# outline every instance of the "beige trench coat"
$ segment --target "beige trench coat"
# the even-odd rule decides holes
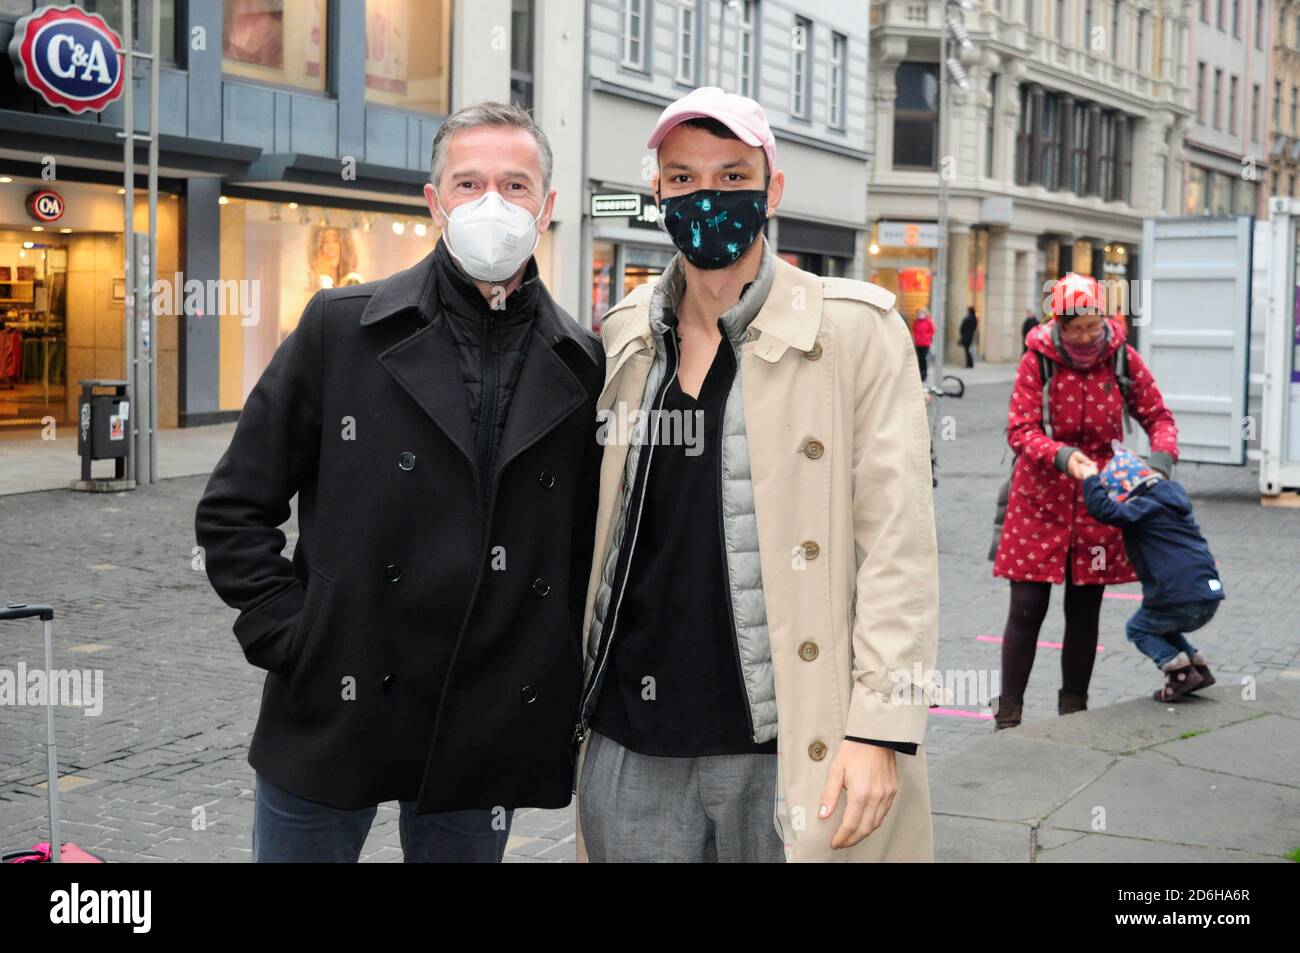
[[[771,290],[740,350],[740,370],[778,714],[778,771],[773,820],[786,846],[786,861],[932,861],[932,827],[924,746],[914,755],[896,754],[899,792],[882,826],[853,848],[833,850],[828,846],[846,808],[844,791],[830,819],[816,817],[829,768],[844,736],[922,743],[929,708],[922,689],[937,657],[938,573],[927,421],[913,344],[891,293],[875,284],[811,275],[777,258]],[[597,409],[639,409],[653,353],[648,317],[650,286],[641,286],[609,312],[602,323],[608,375]],[[583,624],[589,634],[595,593],[610,540],[628,447],[610,442],[603,451],[594,557]],[[587,860],[578,823],[578,860]]]

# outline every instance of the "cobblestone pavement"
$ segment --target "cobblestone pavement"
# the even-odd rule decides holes
[[[252,807],[252,770],[244,758],[260,700],[262,673],[245,662],[230,629],[234,616],[193,566],[192,512],[206,479],[185,476],[129,493],[101,496],[52,491],[0,496],[0,599],[51,602],[56,606],[56,667],[102,669],[105,689],[102,715],[93,718],[67,707],[57,714],[63,837],[114,861],[247,861]],[[1220,564],[1229,601],[1198,641],[1222,681],[1250,674],[1266,681],[1300,667],[1300,511],[1260,507],[1253,471],[1188,465],[1178,470]],[[970,387],[964,400],[946,401],[940,413],[952,417],[956,439],[940,443],[940,485],[936,491],[942,579],[940,670],[997,670],[999,637],[1006,612],[1007,583],[992,578],[987,554],[995,492],[1007,469],[1002,435],[1009,384],[989,383]],[[44,714],[38,707],[0,707],[0,848],[13,849],[45,838]],[[1092,708],[1147,694],[1157,683],[1155,668],[1124,643],[1123,623],[1137,602],[1115,597],[1104,602],[1102,640],[1089,701]],[[518,812],[507,854],[512,861],[572,860],[574,819],[570,810]],[[985,719],[934,714],[925,746],[932,764],[993,729]],[[1026,697],[1025,723],[1055,717],[1059,651],[1043,647]],[[0,627],[0,667],[40,664],[40,629],[37,623],[7,623]],[[366,861],[400,861],[396,804],[382,804],[364,852]],[[1062,632],[1058,591],[1042,639],[1059,642]]]

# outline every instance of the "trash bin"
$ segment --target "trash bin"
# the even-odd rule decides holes
[[[131,433],[129,424],[130,404],[127,398],[127,382],[118,380],[83,380],[79,405],[78,428],[78,450],[81,460],[81,479],[72,482],[72,490],[107,492],[134,488],[134,481],[126,479],[128,457],[131,443]],[[91,471],[93,460],[115,460],[114,478],[92,478]]]

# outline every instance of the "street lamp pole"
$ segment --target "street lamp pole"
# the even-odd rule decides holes
[[[963,90],[969,89],[969,81],[958,55],[949,56],[949,38],[962,50],[971,49],[972,42],[963,22],[963,12],[974,9],[972,0],[945,0],[942,13],[943,21],[939,37],[938,99],[938,183],[937,262],[932,301],[939,347],[934,351],[936,376],[942,381],[944,360],[947,344],[947,300],[949,196],[949,178],[955,171],[955,162],[949,162],[948,150],[950,101],[947,89],[949,80]]]

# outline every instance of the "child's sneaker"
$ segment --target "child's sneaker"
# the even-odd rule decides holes
[[[1195,688],[1188,690],[1193,692],[1212,686],[1216,681],[1210,670],[1202,653],[1198,651],[1191,657],[1191,662],[1196,671],[1202,678],[1201,684]]]
[[[1185,652],[1179,652],[1173,659],[1161,666],[1167,677],[1165,685],[1154,693],[1153,698],[1159,702],[1171,702],[1204,685],[1204,679],[1191,662]]]

